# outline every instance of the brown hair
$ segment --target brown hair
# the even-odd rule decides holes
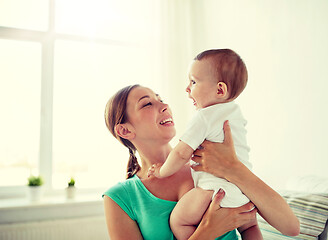
[[[128,96],[132,89],[140,85],[131,85],[126,87],[125,87],[120,90],[110,98],[106,105],[105,112],[105,121],[107,127],[114,137],[118,139],[121,143],[129,149],[129,153],[130,155],[127,167],[127,174],[126,179],[130,178],[136,174],[140,170],[140,166],[135,155],[136,151],[135,147],[129,140],[122,138],[116,134],[115,126],[119,124],[126,123],[128,119],[127,112],[126,114],[127,100]]]
[[[212,66],[216,75],[218,82],[223,82],[227,85],[229,94],[229,99],[233,99],[237,98],[246,86],[248,78],[247,69],[245,64],[239,55],[233,51],[229,49],[214,49],[210,50],[207,50],[197,55],[194,59],[200,61],[203,59],[207,59],[211,60]]]

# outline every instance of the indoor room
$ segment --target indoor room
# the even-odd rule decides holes
[[[249,161],[252,165],[251,172],[269,188],[283,197],[300,223],[300,233],[295,236],[288,236],[265,217],[257,215],[258,225],[264,239],[312,239],[327,240],[328,198],[327,155],[328,111],[325,106],[328,101],[328,69],[327,65],[328,47],[328,1],[324,0],[263,0],[234,0],[230,1],[214,0],[6,0],[0,0],[0,101],[1,113],[0,136],[0,239],[12,240],[71,239],[120,239],[111,236],[111,223],[108,219],[103,194],[118,183],[126,181],[129,150],[113,136],[106,126],[105,108],[108,100],[123,87],[136,84],[149,88],[170,108],[176,132],[169,143],[173,148],[181,142],[180,138],[186,130],[189,122],[197,111],[188,92],[192,66],[195,57],[203,51],[213,49],[230,49],[237,53],[245,64],[248,78],[246,87],[234,101],[241,109],[245,124]],[[256,205],[251,196],[247,196],[247,189],[262,190],[253,186],[241,191]],[[143,170],[140,159],[144,157],[137,149],[136,156]],[[152,239],[163,239],[159,235]]]

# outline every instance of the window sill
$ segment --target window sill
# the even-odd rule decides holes
[[[104,215],[103,206],[103,202],[100,194],[96,194],[89,194],[77,195],[75,199],[66,199],[66,197],[62,195],[54,196],[45,196],[40,202],[31,202],[26,198],[0,199],[0,224],[15,223],[22,222],[39,221],[70,218],[74,218],[91,216]]]

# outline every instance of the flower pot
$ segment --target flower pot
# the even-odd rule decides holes
[[[76,194],[76,190],[75,186],[70,186],[66,188],[66,195],[67,199],[74,199]]]
[[[27,189],[27,197],[29,201],[33,202],[37,202],[41,200],[43,195],[43,186],[28,186]]]

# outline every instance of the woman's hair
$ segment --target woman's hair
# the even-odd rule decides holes
[[[125,123],[129,120],[126,112],[127,104],[127,100],[128,96],[132,89],[140,85],[131,85],[126,87],[125,87],[120,90],[110,98],[106,105],[105,112],[105,121],[107,127],[114,137],[118,139],[122,144],[128,148],[130,156],[129,161],[127,167],[127,174],[126,179],[130,178],[136,174],[140,170],[140,166],[135,155],[136,149],[134,145],[128,140],[121,137],[117,135],[115,130],[115,126],[119,124]]]
[[[245,64],[239,55],[233,51],[229,49],[213,49],[211,50],[207,50],[197,55],[194,59],[200,61],[203,59],[209,59],[214,70],[218,82],[223,82],[227,85],[229,94],[229,99],[233,99],[237,98],[246,86],[248,78],[247,69]]]

